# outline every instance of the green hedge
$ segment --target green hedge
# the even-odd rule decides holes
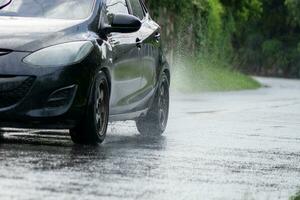
[[[164,31],[163,34],[166,49],[171,59],[193,55],[196,57],[206,58],[225,62],[237,69],[253,74],[272,75],[290,77],[300,77],[300,0],[146,0],[152,14],[159,22],[162,26]]]

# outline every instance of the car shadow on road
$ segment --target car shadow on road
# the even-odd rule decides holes
[[[105,157],[104,153],[111,153],[120,151],[123,152],[134,150],[164,150],[167,144],[165,136],[153,137],[144,136],[137,134],[129,134],[115,133],[111,134],[109,133],[104,143],[100,145],[93,146],[83,145],[77,145],[72,142],[67,131],[38,130],[6,130],[0,133],[0,150],[4,148],[11,148],[16,147],[25,151],[34,149],[42,152],[45,151],[52,152],[53,149],[55,149],[59,152],[63,152],[68,151],[72,156],[90,154],[97,154],[101,153],[104,159]]]
[[[21,165],[28,170],[37,170],[40,172],[56,172],[58,171],[66,173],[89,172],[85,176],[100,176],[107,174],[129,175],[136,171],[141,167],[147,169],[157,168],[163,159],[163,156],[156,157],[157,153],[165,150],[167,146],[167,141],[165,137],[145,137],[134,133],[130,134],[128,133],[116,132],[108,135],[104,144],[95,146],[81,145],[77,145],[73,144],[67,132],[40,131],[30,132],[26,132],[22,131],[18,132],[14,131],[8,132],[6,131],[0,142],[0,161],[9,166]],[[147,170],[142,170],[136,174],[147,173]]]

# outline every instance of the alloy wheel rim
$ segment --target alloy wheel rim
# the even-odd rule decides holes
[[[95,109],[96,107],[95,115],[96,125],[98,132],[99,136],[103,136],[105,132],[104,130],[107,119],[106,120],[107,116],[106,102],[107,104],[105,97],[105,87],[104,82],[101,82],[97,88],[96,93],[96,102]]]
[[[159,99],[159,121],[162,128],[165,128],[166,126],[167,120],[169,109],[169,100],[168,89],[168,85],[166,81],[165,79],[160,86]]]

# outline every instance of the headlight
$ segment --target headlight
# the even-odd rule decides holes
[[[81,61],[92,51],[93,45],[91,42],[87,41],[77,41],[79,42],[75,42],[65,43],[53,46],[48,47],[37,51],[24,58],[23,62],[33,65],[38,66],[44,66],[48,67],[52,66],[56,67],[59,66],[64,66],[73,64],[77,63]]]

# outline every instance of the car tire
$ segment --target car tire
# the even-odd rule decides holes
[[[136,120],[136,125],[138,130],[142,135],[149,136],[159,136],[163,134],[167,126],[168,119],[169,115],[169,80],[166,74],[164,72],[159,83],[159,86],[155,95],[152,105],[146,115],[146,116],[141,117]]]
[[[4,138],[4,134],[5,132],[1,127],[0,130],[0,142],[2,142]]]
[[[73,142],[77,144],[99,144],[103,142],[106,136],[107,129],[108,125],[109,115],[109,94],[110,96],[109,88],[109,84],[106,76],[103,72],[99,72],[96,76],[95,79],[90,96],[87,108],[85,119],[82,120],[82,123],[79,124],[74,128],[70,130],[70,135]]]

